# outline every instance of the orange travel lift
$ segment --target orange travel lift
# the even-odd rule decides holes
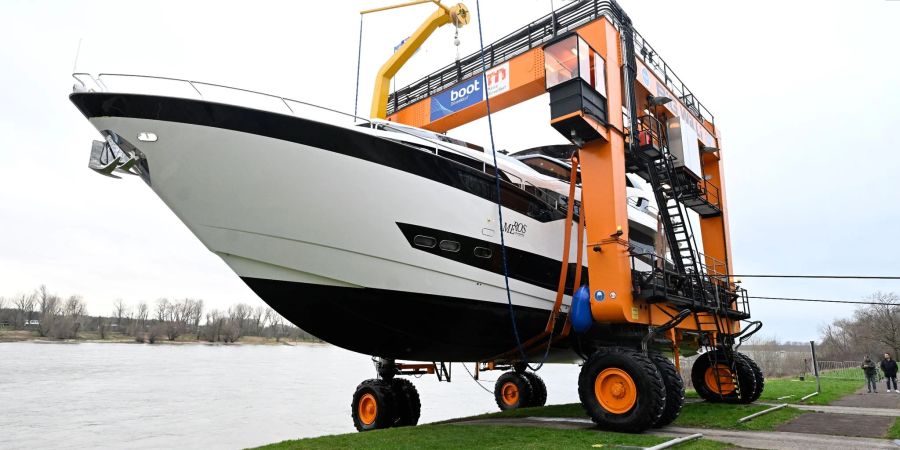
[[[667,425],[677,418],[685,398],[678,357],[698,354],[690,375],[698,394],[707,401],[749,403],[759,399],[765,381],[759,367],[736,348],[761,327],[761,322],[740,323],[750,319],[748,296],[733,277],[720,136],[713,117],[633,27],[630,19],[615,1],[583,0],[571,3],[460,60],[388,95],[388,81],[436,27],[451,23],[460,28],[469,23],[469,11],[462,3],[450,8],[438,3],[438,11],[394,54],[378,75],[371,116],[443,133],[549,92],[550,125],[578,148],[572,156],[562,264],[557,294],[546,328],[537,336],[524,336],[518,347],[476,363],[476,371],[509,370],[498,379],[494,394],[501,409],[544,405],[547,387],[529,368],[531,362],[541,362],[547,346],[567,346],[584,360],[578,382],[579,396],[588,414],[600,427],[631,432]],[[656,246],[635,246],[629,239],[625,173],[637,173],[652,187],[659,212],[659,229]],[[449,368],[442,363],[417,365],[380,361],[379,375],[392,380],[396,375],[434,373],[449,381]],[[486,98],[457,108],[436,108],[437,95],[469,87],[482,82]],[[354,418],[359,429],[380,428],[373,400],[363,396],[354,405]],[[571,308],[563,310],[570,260],[571,224],[577,223],[577,247]],[[587,280],[581,280],[585,255],[587,259]]]

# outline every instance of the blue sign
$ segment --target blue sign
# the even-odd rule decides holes
[[[459,83],[451,88],[436,95],[431,98],[430,109],[430,120],[434,121],[452,113],[459,111],[482,101],[484,97],[484,81],[483,76],[479,76],[472,79]]]

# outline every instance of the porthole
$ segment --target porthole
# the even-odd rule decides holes
[[[452,252],[457,252],[460,250],[461,246],[459,242],[447,240],[442,240],[439,245],[441,250]]]
[[[434,237],[420,235],[416,235],[413,242],[417,246],[429,248],[435,247],[437,241]]]
[[[474,251],[474,255],[477,257],[482,258],[491,258],[492,254],[492,252],[490,248],[480,247],[475,247]]]

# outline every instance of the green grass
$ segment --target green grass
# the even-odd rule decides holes
[[[745,430],[774,430],[777,426],[805,413],[794,408],[786,408],[764,415],[742,424],[737,423],[738,419],[769,408],[765,405],[745,405],[698,402],[686,404],[682,410],[681,414],[673,425],[679,426]],[[490,413],[468,418],[456,419],[450,422],[479,419],[538,417],[588,418],[583,408],[578,402],[574,404],[555,405],[539,408],[525,408],[495,413]]]
[[[759,401],[774,403],[783,403],[817,405],[826,405],[836,400],[853,393],[864,386],[864,382],[857,380],[821,379],[822,392],[818,395],[801,402],[801,398],[816,391],[816,380],[803,380],[782,378],[766,380],[764,390]],[[693,389],[686,391],[685,398],[700,398]],[[779,400],[777,398],[792,395],[792,397]]]
[[[373,431],[288,441],[261,447],[266,450],[355,448],[376,449],[461,448],[517,449],[572,448],[592,448],[643,447],[655,445],[670,439],[646,434],[639,435],[605,432],[587,429],[562,429],[514,426],[489,425],[435,424]],[[676,447],[682,449],[712,450],[734,447],[720,442],[701,439]]]
[[[885,437],[891,439],[900,439],[900,418],[896,418],[894,423],[888,431]]]
[[[763,405],[744,405],[700,402],[702,403],[690,403],[685,405],[680,415],[673,425],[679,426],[730,429],[756,431],[773,431],[780,425],[793,419],[806,412],[797,409],[788,407],[766,414],[744,423],[737,423],[738,419],[771,407]]]
[[[800,403],[800,398],[816,391],[816,380],[779,379],[767,380],[760,401],[786,403],[798,403],[814,405],[826,405],[836,400],[853,393],[865,385],[863,381],[855,380],[828,379],[822,378],[821,383],[822,392]],[[794,395],[788,399],[777,400],[779,397]]]

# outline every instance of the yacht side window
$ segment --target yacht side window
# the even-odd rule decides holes
[[[441,250],[452,252],[459,252],[461,247],[460,243],[456,241],[446,240],[442,240],[439,245]]]
[[[414,244],[417,246],[428,248],[433,248],[437,244],[437,240],[433,237],[420,235],[416,235],[413,240]]]

